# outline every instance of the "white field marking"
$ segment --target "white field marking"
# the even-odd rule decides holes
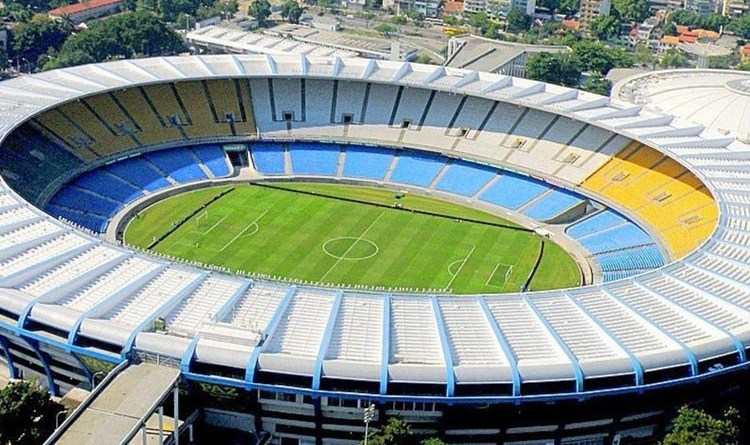
[[[485,286],[499,288],[503,289],[514,266],[503,263],[497,263],[491,274],[485,284]],[[505,268],[504,279],[502,285],[491,284],[490,282],[494,279],[500,266],[502,266]]]
[[[267,208],[260,216],[259,216],[247,226],[237,235],[231,240],[223,247],[219,250],[223,251],[241,236],[249,229],[255,225],[257,225],[257,222],[266,215],[269,211]]]
[[[229,215],[225,215],[225,216],[212,226],[205,232],[199,231],[197,230],[195,231],[202,235],[200,236],[206,236],[225,220]]]
[[[451,279],[448,284],[443,288],[446,289],[450,289],[452,284],[463,268],[476,249],[476,245],[473,245],[472,249],[470,251],[467,256],[463,259],[463,261],[458,269],[455,274],[451,274],[450,269],[448,273],[452,275]]]
[[[485,286],[490,286],[490,282],[494,276],[501,263],[497,263],[491,274],[488,278],[485,284]],[[493,286],[494,288],[494,285]]]
[[[336,259],[344,259],[348,261],[356,261],[365,260],[374,257],[379,251],[379,246],[371,240],[365,239],[360,240],[360,241],[369,243],[371,245],[375,248],[375,251],[369,255],[358,258],[345,258],[342,256],[336,255],[330,252],[327,247],[329,243],[341,240],[356,240],[352,237],[338,237],[330,239],[323,244],[322,248],[325,254],[332,257]]]
[[[327,276],[347,255],[352,249],[367,233],[386,213],[384,210],[365,230],[351,245],[338,259],[328,270],[318,281],[320,282],[324,280]]]

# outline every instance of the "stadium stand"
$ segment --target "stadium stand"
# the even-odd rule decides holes
[[[665,260],[660,250],[651,237],[631,221],[612,210],[606,209],[568,227],[565,232],[575,239],[590,251],[603,274],[604,282],[630,277],[646,271],[661,267],[665,264]]]
[[[154,104],[146,94],[143,88],[135,88],[117,91],[112,93],[113,97],[128,114],[139,130],[137,137],[140,142],[145,145],[156,144],[184,139],[179,129],[171,123],[169,119],[163,119],[157,112]]]
[[[516,210],[540,196],[544,193],[549,190],[549,186],[541,182],[531,178],[522,176],[509,172],[503,172],[499,179],[480,195],[481,200],[509,209]]]
[[[226,177],[231,173],[230,170],[225,153],[219,146],[211,145],[206,145],[202,146],[194,146],[189,148],[210,171],[214,177]]]
[[[170,177],[179,183],[184,183],[207,179],[206,175],[199,167],[189,152],[184,149],[169,149],[144,154],[143,157],[156,166]]]
[[[296,175],[306,175],[335,176],[337,172],[338,161],[341,149],[338,145],[311,143],[297,143],[289,145],[289,151],[291,159],[292,173]]]
[[[55,183],[82,168],[83,164],[82,160],[69,152],[64,148],[44,137],[28,124],[20,127],[7,138],[0,149],[0,172],[5,180],[28,200],[32,202],[38,202],[47,186]]]
[[[532,218],[541,221],[546,221],[582,203],[586,200],[580,195],[563,189],[553,188],[551,191],[530,205],[523,213]]]
[[[435,188],[438,190],[465,196],[472,196],[478,192],[482,187],[498,174],[497,169],[466,162],[467,161],[454,161],[448,168],[444,175],[440,179]]]
[[[343,171],[344,177],[359,178],[377,180],[383,180],[392,161],[394,154],[392,150],[373,147],[351,145],[346,147],[346,156]]]
[[[143,196],[145,192],[153,192],[177,183],[181,184],[209,179],[199,165],[201,161],[207,160],[205,164],[216,177],[224,177],[230,173],[224,152],[217,146],[195,146],[197,147],[176,148],[148,153],[142,156],[131,157],[87,172],[65,185],[50,199],[47,209],[51,214],[66,219],[96,232],[104,232],[110,218],[125,205]]]
[[[400,183],[423,187],[429,186],[440,171],[445,165],[446,160],[438,155],[421,152],[401,151],[399,154],[399,159],[389,179],[391,182]]]
[[[257,144],[251,144],[250,150],[255,168],[261,173],[269,175],[284,175],[286,170],[284,158],[286,147],[279,143],[259,143]]]
[[[675,257],[680,258],[698,246],[713,230],[718,214],[713,198],[698,179],[678,163],[670,159],[653,149],[633,143],[628,149],[622,151],[583,183],[583,188],[593,191],[618,202],[641,217],[654,227],[662,235]]]

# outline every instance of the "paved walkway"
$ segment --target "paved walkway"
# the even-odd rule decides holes
[[[57,445],[119,445],[127,434],[145,418],[151,414],[150,410],[174,385],[180,372],[176,369],[147,364],[139,364],[128,368],[118,375],[56,442]]]

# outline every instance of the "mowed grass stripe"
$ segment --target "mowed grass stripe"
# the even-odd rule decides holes
[[[400,201],[407,208],[418,202],[420,209],[455,216],[455,218],[423,215],[406,211],[251,185],[236,185],[234,191],[210,206],[197,225],[194,217],[155,247],[158,252],[238,270],[312,282],[412,289],[442,289],[450,283],[453,293],[493,293],[518,291],[533,266],[540,238],[532,233],[460,220],[470,218],[507,225],[504,219],[473,209],[420,196],[408,195]],[[146,246],[155,234],[162,234],[175,222],[221,190],[214,188],[172,197],[151,206],[129,224],[125,236],[126,242],[139,246]],[[533,290],[575,286],[579,278],[577,267],[568,254],[549,241],[543,263],[532,285]],[[330,191],[340,197],[371,200],[380,204],[394,204],[394,191],[348,186],[296,183],[283,185],[316,192]],[[493,285],[487,284],[498,263],[515,266],[507,282],[492,280]],[[454,279],[448,269],[450,264],[465,258],[473,247],[474,252]],[[257,229],[248,225],[261,216]],[[322,248],[328,241],[329,253]]]

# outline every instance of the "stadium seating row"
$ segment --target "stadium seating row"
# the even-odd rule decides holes
[[[246,81],[228,79],[224,80],[192,81],[148,86],[94,96],[68,103],[40,115],[34,119],[35,124],[53,138],[65,144],[69,150],[81,159],[87,161],[152,144],[192,138],[256,134],[256,128],[249,88]]]
[[[663,255],[651,237],[634,223],[623,216],[610,209],[606,209],[582,220],[567,228],[566,233],[580,243],[594,255],[594,259],[602,270],[604,282],[629,277],[647,270],[662,267],[665,263]]]
[[[618,202],[645,220],[658,230],[676,258],[680,258],[694,249],[709,236],[718,217],[718,211],[712,196],[698,178],[675,161],[650,148],[634,143],[611,159],[607,164],[587,179],[582,186],[587,189]]]
[[[586,201],[583,196],[561,189],[539,180],[493,167],[452,159],[433,153],[405,150],[392,150],[365,146],[322,143],[295,143],[257,142],[251,144],[251,153],[255,168],[265,175],[335,176],[388,182],[441,191],[467,197],[477,196],[480,200],[502,207],[521,212],[537,220],[546,221],[564,213]],[[289,166],[285,159],[289,155]]]
[[[211,177],[223,177],[229,175],[230,171],[225,154],[219,146],[213,145],[169,149],[129,158],[89,171],[64,186],[51,198],[46,208],[50,214],[67,219],[96,232],[105,232],[108,220],[127,204],[149,193],[176,184],[182,184],[207,179]]]

